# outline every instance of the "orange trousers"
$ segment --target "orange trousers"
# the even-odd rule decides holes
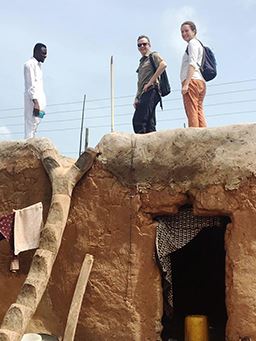
[[[183,94],[183,99],[185,111],[188,119],[188,126],[191,127],[206,127],[207,125],[203,108],[203,102],[206,92],[206,86],[204,81],[202,80],[198,80],[192,79],[189,84],[189,88],[188,92],[184,95]]]

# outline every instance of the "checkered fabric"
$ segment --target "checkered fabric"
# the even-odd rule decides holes
[[[0,217],[0,231],[1,235],[11,243],[13,239],[14,220],[15,213],[13,212],[14,213],[4,215]]]
[[[223,225],[223,218],[216,216],[199,216],[193,215],[193,210],[191,206],[184,206],[179,210],[177,214],[166,216],[160,216],[156,218],[158,224],[156,238],[156,246],[157,254],[161,269],[163,271],[164,277],[168,283],[168,303],[172,311],[173,305],[172,273],[172,267],[170,254],[183,247],[191,241],[204,227],[217,227]]]

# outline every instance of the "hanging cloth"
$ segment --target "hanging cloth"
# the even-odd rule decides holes
[[[4,215],[0,217],[0,240],[2,239],[6,239],[10,244],[12,250],[13,248],[13,238],[14,220],[14,215],[15,217],[14,211],[13,213]]]
[[[41,202],[35,204],[22,209],[14,210],[15,214],[14,229],[14,254],[17,255],[21,252],[36,248],[39,246],[40,234],[42,226],[43,219],[43,206]]]

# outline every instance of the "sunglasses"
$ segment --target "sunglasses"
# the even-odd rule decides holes
[[[143,46],[144,47],[148,45],[148,43],[139,43],[137,44],[138,48],[139,48]]]

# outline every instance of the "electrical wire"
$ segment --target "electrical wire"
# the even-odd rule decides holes
[[[208,88],[221,86],[239,84],[251,82],[255,82],[256,80],[256,78],[251,78],[253,79],[239,80],[227,82],[218,83],[214,84],[211,84],[207,86]],[[69,102],[64,102],[48,104],[47,107],[49,107],[65,105],[82,104],[84,102],[82,101],[71,101]],[[110,97],[104,97],[106,98],[101,98],[91,99],[87,100],[86,103],[90,103],[103,101],[110,100]],[[22,110],[25,108],[23,107],[15,107],[13,108],[4,108],[0,109],[0,112],[13,111],[18,110]],[[126,95],[124,96],[115,96],[115,99],[119,99],[130,98],[134,97],[134,95]],[[173,89],[172,92],[180,92],[180,89]]]

